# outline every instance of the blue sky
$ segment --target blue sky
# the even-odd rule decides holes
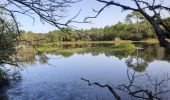
[[[103,27],[107,25],[113,25],[120,21],[124,21],[125,16],[129,13],[131,12],[129,11],[124,11],[123,13],[120,7],[110,6],[110,7],[105,9],[96,19],[91,19],[92,23],[90,24],[80,24],[72,23],[72,25],[77,27],[78,28],[82,28],[86,29],[94,27],[99,27],[97,28]],[[74,4],[73,4],[71,8],[68,8],[69,12],[69,17],[67,18],[70,18],[78,13],[78,12],[81,8],[81,13],[79,15],[76,20],[82,21],[85,17],[89,16],[93,16],[95,14],[92,10],[92,8],[96,9],[97,10],[102,7],[103,7],[103,4],[98,2],[95,0],[84,0],[78,3]],[[20,28],[27,31],[40,32],[46,32],[51,31],[57,28],[48,24],[47,23],[43,24],[40,22],[38,17],[36,16],[35,15],[36,20],[33,25],[33,20],[31,18],[21,15],[17,15],[17,19],[20,23],[22,26]],[[134,6],[134,4],[130,1],[132,0],[123,0],[119,2],[130,6]],[[169,4],[170,6],[170,0],[167,0],[167,4]],[[67,19],[63,20],[64,21]]]

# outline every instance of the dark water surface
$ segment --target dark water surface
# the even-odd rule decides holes
[[[115,86],[115,87],[120,84],[128,83],[127,70],[134,72],[139,75],[145,74],[149,74],[155,82],[155,79],[159,80],[164,79],[165,75],[170,74],[170,54],[168,54],[168,51],[161,47],[157,44],[137,44],[135,45],[144,49],[140,50],[132,50],[118,51],[108,49],[111,45],[98,45],[87,44],[85,45],[65,45],[61,48],[70,49],[70,52],[59,52],[61,53],[56,52],[44,53],[50,59],[36,55],[27,54],[21,59],[30,59],[23,63],[25,65],[20,72],[22,77],[22,79],[18,82],[9,87],[5,93],[9,100],[98,100],[114,100],[114,98],[107,88],[102,88],[94,85],[92,86],[88,86],[87,82],[80,79],[83,78],[90,80],[92,82],[98,82],[102,84],[109,84]],[[149,86],[150,82],[147,78],[140,78],[135,80],[139,84]],[[134,99],[127,94],[127,93],[116,90],[119,95],[125,100],[129,100]],[[71,52],[71,49],[75,48],[82,48],[86,50],[82,51],[75,51]],[[168,99],[168,93],[164,93],[163,97]]]

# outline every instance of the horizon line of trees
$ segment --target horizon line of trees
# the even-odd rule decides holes
[[[118,22],[117,24],[109,26],[105,26],[104,28],[100,28],[82,29],[76,30],[64,29],[64,31],[58,30],[51,31],[45,34],[36,33],[30,32],[32,31],[24,32],[26,31],[21,31],[22,34],[21,34],[26,40],[31,41],[36,41],[41,40],[45,42],[50,42],[69,41],[73,41],[71,42],[78,41],[109,41],[114,40],[117,38],[121,39],[122,40],[130,40],[137,41],[154,38],[157,39],[157,37],[155,33],[154,34],[154,30],[152,27],[149,23],[149,22],[142,18],[142,15],[141,17],[136,13],[132,12],[134,13],[127,15],[125,22]],[[164,20],[170,27],[170,17],[166,18]],[[138,21],[134,21],[134,19],[136,20]]]

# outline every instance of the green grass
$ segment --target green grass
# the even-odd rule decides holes
[[[70,53],[81,52],[92,51],[96,52],[103,51],[109,52],[113,51],[117,51],[126,50],[124,51],[129,50],[133,50],[140,49],[142,48],[139,48],[132,44],[120,44],[120,45],[108,47],[94,47],[80,48],[72,48],[68,49],[54,48],[47,48],[43,47],[37,48],[39,51],[43,52],[47,52],[54,51],[58,53]]]
[[[148,40],[135,41],[132,42],[135,43],[147,43],[151,44],[155,43],[159,43],[160,42],[156,39],[146,39]]]
[[[142,48],[137,47],[133,44],[119,44],[121,45],[113,46],[111,47],[115,50],[129,50],[140,49]]]
[[[62,49],[55,51],[59,53],[65,52],[69,53],[82,52],[87,50],[84,48],[74,48],[72,49]]]
[[[149,40],[137,41],[126,40],[112,41],[84,41],[68,42],[62,42],[46,43],[41,43],[36,46],[36,48],[37,50],[34,50],[32,51],[36,53],[37,51],[38,49],[38,51],[43,52],[49,52],[53,51],[64,52],[74,52],[85,51],[85,49],[83,48],[79,48],[67,49],[63,49],[59,47],[59,45],[68,44],[66,45],[77,44],[83,44],[81,45],[86,44],[114,44],[118,46],[112,46],[111,48],[107,48],[107,49],[122,50],[127,50],[138,49],[142,49],[137,47],[133,44],[131,43],[148,43],[152,44],[154,43],[158,43],[158,40],[156,39],[147,39]],[[99,48],[102,49],[104,48]],[[91,49],[93,49],[92,47]]]
[[[55,45],[68,44],[68,45],[71,44],[124,44],[139,43],[158,43],[160,42],[156,39],[148,39],[146,40],[137,41],[125,40],[111,41],[82,41],[68,42],[58,42],[48,43],[44,43],[38,44],[38,47],[50,47]]]
[[[59,42],[62,44],[109,44],[122,43],[132,43],[132,41],[130,40],[122,40],[118,41],[83,41],[69,42]]]

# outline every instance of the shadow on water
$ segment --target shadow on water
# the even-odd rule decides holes
[[[1,65],[0,68],[0,100],[7,100],[8,98],[6,94],[6,91],[8,87],[12,84],[16,84],[14,83],[18,81],[21,79],[21,75],[17,67],[17,70],[16,68],[10,69],[12,68],[5,66],[7,65]]]

